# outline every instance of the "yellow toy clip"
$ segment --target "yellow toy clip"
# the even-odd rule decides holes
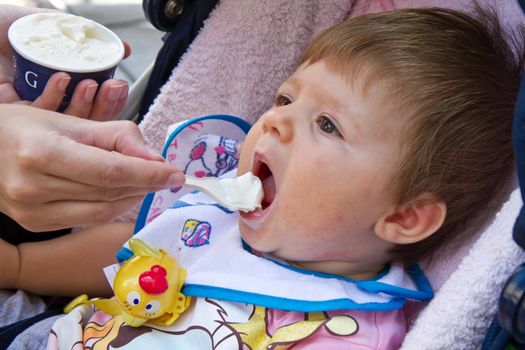
[[[128,243],[134,255],[120,267],[114,280],[113,287],[116,299],[94,299],[88,300],[87,296],[83,295],[75,299],[66,307],[65,312],[69,311],[78,305],[87,303],[95,305],[99,309],[114,316],[121,315],[125,323],[134,327],[138,327],[148,321],[165,326],[170,325],[178,318],[180,314],[188,308],[191,299],[180,292],[187,272],[178,265],[174,258],[169,255],[165,250],[152,247],[140,239],[131,239]]]

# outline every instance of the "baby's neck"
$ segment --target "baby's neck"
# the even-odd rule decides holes
[[[374,266],[369,265],[365,268],[361,267],[350,267],[348,262],[344,261],[324,261],[302,262],[292,262],[288,261],[289,264],[296,267],[307,270],[336,275],[356,280],[362,280],[375,278],[384,268],[385,264],[381,263]]]

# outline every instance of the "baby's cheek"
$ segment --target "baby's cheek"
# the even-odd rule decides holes
[[[377,184],[379,182],[374,179],[370,179],[370,181],[365,182],[358,186],[358,190],[356,193],[356,199],[367,200],[374,199],[372,198],[377,198],[378,196],[382,191]]]

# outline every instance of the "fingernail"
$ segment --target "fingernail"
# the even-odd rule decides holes
[[[88,86],[85,91],[84,98],[86,102],[92,102],[95,96],[97,89],[98,85],[97,84],[93,84],[93,85]]]
[[[114,86],[110,87],[108,94],[108,99],[109,97],[110,101],[115,102],[118,100],[119,100],[121,93],[123,89],[123,85],[117,85],[119,86]]]
[[[58,87],[60,90],[61,91],[65,91],[71,80],[71,77],[65,77],[61,79],[58,85]]]
[[[122,89],[121,90],[119,97],[119,100],[123,100],[123,99],[127,98],[128,94],[128,85],[124,85]]]
[[[178,172],[171,175],[168,180],[168,185],[173,187],[174,186],[180,186],[184,184],[185,182],[185,176],[182,172]]]

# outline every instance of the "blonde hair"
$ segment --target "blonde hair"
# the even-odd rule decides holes
[[[310,64],[323,60],[331,70],[341,73],[351,81],[353,77],[366,74],[367,85],[379,81],[388,87],[388,102],[393,102],[390,117],[397,117],[404,122],[402,146],[406,151],[392,181],[400,204],[408,201],[429,192],[447,204],[447,215],[442,227],[431,236],[417,243],[396,246],[390,251],[392,259],[408,263],[430,256],[446,242],[466,237],[466,232],[482,226],[483,220],[472,220],[489,214],[491,201],[508,182],[513,170],[513,158],[511,134],[514,107],[523,67],[522,31],[507,38],[498,21],[494,11],[483,11],[478,8],[480,21],[457,11],[442,9],[408,9],[362,16],[349,20],[322,33],[310,44],[301,60],[301,64]]]

